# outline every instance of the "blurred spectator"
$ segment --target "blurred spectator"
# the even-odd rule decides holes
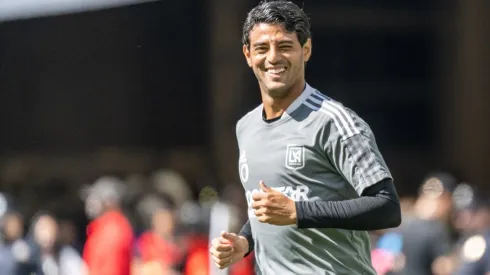
[[[404,261],[402,253],[403,238],[401,232],[398,230],[389,230],[387,231],[383,231],[378,239],[374,244],[374,247],[371,253],[372,262],[373,266],[376,271],[378,275],[391,274],[395,274],[400,271],[400,262]]]
[[[402,229],[403,245],[402,250],[405,260],[405,266],[403,270],[403,274],[410,275],[432,275],[436,269],[440,268],[445,265],[435,265],[441,257],[447,255],[451,249],[451,237],[449,229],[449,219],[452,207],[452,193],[457,184],[455,178],[451,175],[443,173],[437,173],[431,175],[425,179],[420,189],[420,193],[414,205],[414,216],[412,220],[405,224]],[[440,269],[437,273],[442,272]]]
[[[183,275],[207,275],[209,272],[209,243],[208,239],[209,223],[209,214],[206,208],[195,202],[189,201],[183,205],[180,210],[180,219],[185,229],[186,233],[184,240],[184,245],[186,249],[186,258]]]
[[[153,184],[155,190],[160,193],[166,195],[170,197],[177,208],[180,208],[183,204],[192,199],[192,193],[189,185],[182,175],[172,170],[166,169],[161,169],[154,173],[151,180]]]
[[[248,275],[255,274],[254,269],[254,255],[252,253],[242,260],[229,267],[225,273],[220,273],[215,266],[210,264],[211,262],[209,250],[209,241],[217,235],[219,235],[221,230],[238,231],[240,225],[238,218],[238,209],[234,206],[230,204],[217,201],[213,204],[204,204],[203,210],[209,207],[211,211],[208,223],[210,236],[206,236],[203,234],[199,234],[191,235],[189,239],[189,244],[188,255],[184,275],[206,275],[211,274]]]
[[[37,216],[32,223],[29,237],[31,242],[31,261],[36,267],[36,274],[51,275],[71,275],[84,274],[84,264],[79,254],[73,247],[61,244],[59,237],[59,227],[57,221],[53,215],[44,213]]]
[[[81,253],[83,249],[78,241],[78,237],[76,225],[71,221],[69,220],[60,220],[59,223],[59,229],[60,233],[59,238],[62,245],[70,246],[77,250],[77,251]]]
[[[450,261],[460,263],[455,274],[462,275],[490,274],[490,201],[480,195],[475,193],[472,197],[470,204],[466,206],[466,210],[468,211],[470,216],[466,224],[465,229],[467,234],[464,234],[459,243],[461,244],[456,247],[455,253],[455,257],[447,259]]]
[[[82,194],[85,200],[87,216],[94,219],[88,226],[87,231],[87,238],[83,253],[83,258],[85,261],[88,269],[89,275],[129,275],[131,264],[133,240],[133,230],[128,220],[123,213],[121,209],[121,200],[124,194],[124,186],[122,182],[114,177],[102,177],[96,181],[93,185],[82,190]]]
[[[400,201],[403,220],[401,225],[397,228],[376,231],[371,233],[373,248],[371,257],[374,269],[375,269],[378,275],[391,274],[398,274],[405,265],[405,259],[402,252],[403,244],[403,237],[402,232],[405,225],[410,224],[414,216],[413,208],[414,206],[414,199],[410,197],[401,197]]]
[[[30,250],[26,242],[22,239],[24,232],[24,220],[20,213],[9,211],[1,218],[1,229],[0,233],[3,241],[0,245],[0,266],[1,274],[10,275],[15,275],[25,273],[28,271],[27,266]]]
[[[18,206],[16,201],[11,195],[3,193],[0,193],[0,219],[5,215],[9,213],[10,212],[17,212],[18,210]]]
[[[2,226],[2,231],[1,233],[4,245],[6,243],[15,241],[22,238],[24,233],[24,222],[23,218],[21,214],[17,212],[12,211],[6,213],[3,217],[1,222]]]
[[[181,271],[181,266],[183,259],[183,252],[176,242],[174,231],[176,226],[175,217],[171,203],[164,200],[156,195],[149,195],[140,202],[138,209],[141,216],[146,217],[145,222],[149,229],[140,236],[136,243],[133,269],[137,275],[153,275],[176,274]]]
[[[479,203],[483,200],[475,191],[475,187],[472,186],[466,183],[460,183],[456,188],[453,195],[454,209],[452,219],[452,224],[454,228],[458,232],[459,236],[459,240],[457,243],[457,245],[461,244],[467,238],[475,233],[475,223],[473,222],[476,214],[475,210],[479,208]]]

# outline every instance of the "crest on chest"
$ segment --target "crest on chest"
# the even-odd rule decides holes
[[[301,145],[289,144],[287,146],[285,160],[285,164],[286,168],[293,170],[297,170],[303,168],[305,165],[305,147]]]

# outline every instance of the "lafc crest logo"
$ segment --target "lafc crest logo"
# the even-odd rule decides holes
[[[287,168],[295,170],[303,168],[305,165],[305,150],[304,146],[288,144],[287,146],[286,155],[286,162],[285,164]]]

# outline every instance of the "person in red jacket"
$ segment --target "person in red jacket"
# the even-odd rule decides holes
[[[140,202],[138,207],[142,216],[148,227],[148,228],[136,241],[134,251],[133,265],[134,275],[162,275],[178,274],[181,263],[183,260],[183,250],[179,245],[178,241],[175,234],[175,228],[176,224],[173,205],[162,197],[157,195],[149,195]]]
[[[87,226],[87,239],[84,247],[83,258],[86,264],[89,275],[130,275],[133,240],[133,230],[128,220],[122,212],[120,207],[120,203],[124,188],[124,186],[118,179],[111,177],[103,177],[98,180],[90,187],[85,190],[85,203],[87,215],[94,220]]]

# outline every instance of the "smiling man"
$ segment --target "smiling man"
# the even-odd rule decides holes
[[[250,11],[243,27],[243,52],[258,81],[263,102],[237,122],[236,131],[240,153],[239,164],[239,175],[247,196],[249,221],[245,224],[239,234],[225,232],[213,240],[210,250],[213,260],[218,267],[225,268],[254,251],[257,264],[257,274],[376,274],[371,264],[369,239],[366,231],[394,227],[401,223],[400,205],[391,174],[377,147],[374,136],[368,124],[352,111],[308,85],[305,80],[305,67],[312,54],[309,19],[299,7],[288,1],[264,1]]]

